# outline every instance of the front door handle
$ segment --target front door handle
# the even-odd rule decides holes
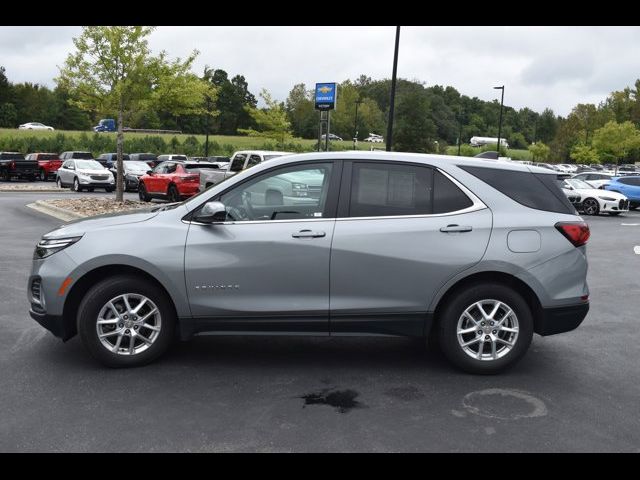
[[[294,238],[312,238],[325,237],[326,233],[322,231],[302,230],[300,231],[292,234],[293,239]]]
[[[440,228],[440,231],[444,233],[451,233],[456,232],[460,233],[473,231],[471,226],[462,226],[455,224],[451,224],[444,227]]]

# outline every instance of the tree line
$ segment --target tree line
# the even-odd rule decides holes
[[[192,134],[213,134],[262,136],[282,144],[294,137],[317,138],[319,113],[314,109],[313,88],[304,84],[294,85],[284,101],[277,101],[266,91],[259,92],[265,106],[258,108],[258,98],[250,91],[247,79],[241,73],[231,76],[224,70],[207,66],[199,77],[186,72],[192,61],[170,64],[161,59],[158,65],[182,69],[180,75],[170,72],[159,72],[158,78],[182,78],[199,92],[188,100],[159,98],[155,102],[141,101],[133,108],[126,109],[126,125],[132,128],[173,129]],[[599,104],[577,104],[567,117],[558,116],[549,107],[540,113],[528,108],[503,107],[502,135],[514,149],[529,149],[537,160],[586,163],[640,160],[640,79],[634,86],[613,92]],[[449,146],[463,143],[462,155],[474,153],[465,145],[472,136],[497,137],[500,108],[499,100],[487,101],[462,94],[450,86],[428,85],[418,80],[398,79],[394,131],[394,150],[445,153]],[[53,89],[30,82],[11,83],[4,68],[0,66],[0,127],[12,128],[29,121],[38,121],[62,130],[89,130],[100,118],[117,116],[112,104],[85,106],[78,99],[79,85],[70,84],[62,74]],[[336,110],[331,113],[331,132],[347,140],[357,137],[361,141],[370,133],[385,134],[388,119],[390,79],[375,80],[363,74],[359,78],[339,83]],[[176,85],[170,84],[164,92],[172,92]],[[182,96],[189,91],[184,84]],[[156,96],[161,96],[162,89],[158,89]],[[190,108],[177,108],[184,104]]]

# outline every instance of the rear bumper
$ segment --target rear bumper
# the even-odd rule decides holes
[[[200,184],[198,183],[194,183],[192,184],[183,184],[178,186],[178,190],[181,197],[189,197],[194,195],[198,193],[199,192]]]
[[[36,312],[32,309],[30,309],[29,313],[32,318],[55,336],[65,341],[71,338],[74,334],[66,331],[65,324],[62,316],[52,315],[45,313],[40,313]]]
[[[582,322],[586,316],[589,310],[589,303],[586,302],[581,304],[563,307],[547,308],[543,308],[541,314],[534,322],[534,331],[543,336],[547,336],[570,331],[576,329]]]

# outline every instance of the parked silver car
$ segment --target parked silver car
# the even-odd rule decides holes
[[[69,187],[76,192],[80,192],[85,189],[92,191],[96,188],[103,188],[107,192],[112,192],[115,188],[115,180],[113,174],[96,160],[90,159],[72,159],[64,161],[56,173],[56,183],[59,188]]]
[[[91,355],[111,367],[142,365],[155,359],[167,349],[177,331],[183,340],[202,333],[249,334],[383,335],[437,338],[446,356],[460,368],[477,373],[495,373],[515,363],[527,351],[534,332],[545,336],[574,329],[582,322],[589,309],[586,246],[590,230],[557,186],[555,172],[528,166],[468,158],[382,152],[334,152],[285,156],[254,166],[185,201],[126,214],[101,216],[69,223],[45,235],[36,247],[28,289],[31,316],[64,341],[78,333]],[[153,238],[140,249],[140,241]]]

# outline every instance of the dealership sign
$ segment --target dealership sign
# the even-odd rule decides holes
[[[337,87],[336,83],[317,83],[315,89],[315,108],[319,110],[331,110],[335,109],[335,107],[337,96]]]

